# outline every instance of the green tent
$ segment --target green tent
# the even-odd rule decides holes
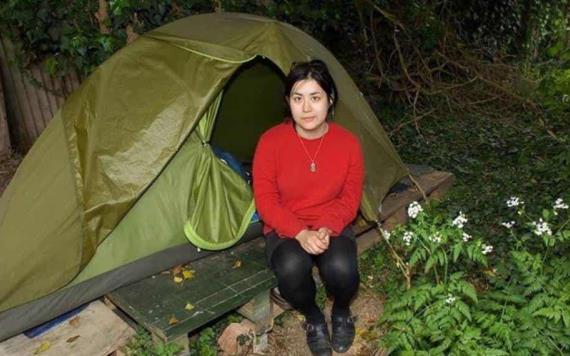
[[[374,114],[353,81],[332,54],[314,39],[292,26],[269,19],[249,15],[224,13],[193,16],[172,23],[145,34],[110,58],[89,76],[55,116],[23,161],[11,183],[0,199],[0,340],[53,317],[120,286],[174,265],[207,255],[209,250],[227,248],[239,240],[260,236],[260,223],[250,224],[254,208],[251,189],[244,179],[215,156],[211,148],[216,145],[244,162],[251,162],[256,143],[261,133],[282,120],[284,75],[294,62],[318,57],[326,62],[338,86],[340,100],[336,109],[336,121],[360,137],[363,147],[367,174],[361,213],[367,220],[374,221],[381,201],[391,186],[408,173]]]

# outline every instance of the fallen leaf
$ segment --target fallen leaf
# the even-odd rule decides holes
[[[174,325],[178,323],[179,322],[177,318],[173,315],[172,315],[169,320],[168,323],[170,325]]]
[[[35,349],[34,354],[39,354],[46,351],[47,350],[51,347],[51,343],[49,341],[45,341],[41,343],[39,347]]]
[[[183,278],[178,276],[174,276],[174,279],[173,279],[175,283],[181,283],[183,282]]]
[[[232,267],[234,269],[240,268],[242,264],[241,259],[240,261],[239,259],[235,261]]]
[[[188,311],[192,311],[195,307],[190,303],[187,303],[184,309]]]
[[[70,325],[76,328],[79,327],[80,323],[80,316],[75,316],[77,317],[72,318],[69,322]]]
[[[194,278],[195,274],[195,272],[194,270],[190,270],[184,269],[182,272],[183,278],[186,280]]]
[[[183,268],[183,266],[182,265],[178,265],[176,266],[171,269],[171,273],[174,275],[180,274],[182,272]]]
[[[76,335],[74,336],[73,336],[67,339],[66,341],[67,343],[71,343],[77,340],[80,336],[81,335]]]

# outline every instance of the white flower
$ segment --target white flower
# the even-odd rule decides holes
[[[455,302],[456,298],[456,297],[451,294],[448,294],[447,298],[445,299],[445,303],[447,304],[451,304]]]
[[[472,236],[464,232],[462,236],[462,238],[464,242],[468,242],[472,237]]]
[[[410,246],[412,240],[414,236],[412,232],[406,231],[403,236],[403,240],[404,240],[406,246]]]
[[[436,233],[435,235],[429,237],[429,240],[435,243],[439,243],[441,242],[441,238],[440,234]]]
[[[418,202],[414,201],[408,207],[408,213],[409,217],[413,219],[417,217],[419,213],[423,211],[423,210],[421,206]]]
[[[460,211],[458,216],[453,220],[452,225],[455,226],[456,226],[461,229],[468,220],[464,214]]]
[[[494,246],[490,245],[483,244],[482,247],[482,252],[485,256],[486,255],[492,252],[493,251],[493,247]]]
[[[534,228],[534,232],[537,236],[541,236],[544,234],[548,235],[552,235],[552,232],[550,227],[548,223],[542,220],[544,219],[540,218],[538,222],[532,222],[531,224]]]
[[[513,221],[508,221],[510,222],[504,222],[500,224],[508,229],[511,229],[515,224],[515,222]]]
[[[514,197],[510,197],[510,198],[506,203],[508,208],[517,207],[525,204],[524,203],[519,197],[518,197],[512,196]]]
[[[569,208],[568,204],[565,204],[561,198],[558,198],[555,202],[554,207],[553,205],[554,214],[558,216],[558,212],[555,210],[565,210]]]
[[[386,241],[390,241],[389,240],[391,236],[391,233],[389,231],[382,229],[380,229],[381,233],[383,237]]]

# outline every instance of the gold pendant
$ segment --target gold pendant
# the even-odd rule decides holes
[[[315,171],[316,173],[316,164],[313,162],[311,162],[310,167],[310,171],[314,173]]]

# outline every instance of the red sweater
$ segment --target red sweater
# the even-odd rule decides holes
[[[294,238],[300,231],[306,228],[315,230],[324,227],[331,229],[336,236],[355,218],[360,204],[364,177],[364,167],[361,147],[357,138],[347,130],[334,123],[329,123],[329,130],[325,135],[315,161],[317,169],[315,173],[310,171],[310,160],[301,143],[292,122],[280,124],[270,129],[262,135],[257,146],[253,163],[253,185],[256,207],[265,224],[264,234],[274,230],[282,237]],[[313,158],[322,138],[310,140],[301,138],[308,152]]]

